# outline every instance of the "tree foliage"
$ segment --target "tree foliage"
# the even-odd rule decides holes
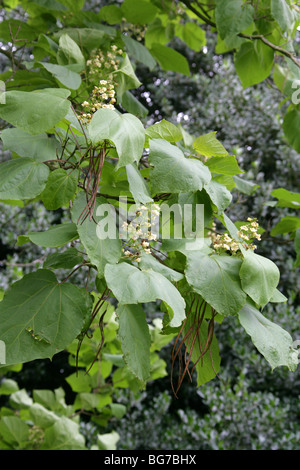
[[[233,52],[236,71],[244,88],[266,80],[273,71],[276,85],[290,103],[282,125],[287,141],[298,151],[298,103],[295,99],[294,84],[299,78],[299,61],[293,49],[293,42],[300,20],[297,3],[283,0],[256,2],[231,1],[179,2],[150,0],[117,2],[105,6],[97,13],[83,9],[83,1],[74,6],[68,1],[16,1],[6,0],[7,17],[0,25],[0,39],[11,46],[0,51],[11,60],[11,68],[0,76],[6,87],[0,110],[6,129],[0,134],[5,148],[12,152],[12,158],[0,166],[0,198],[4,203],[25,204],[40,200],[48,211],[63,209],[68,212],[68,222],[52,226],[42,232],[20,233],[19,243],[65,249],[49,256],[41,269],[26,275],[10,287],[0,305],[0,340],[6,344],[5,366],[50,357],[77,342],[77,364],[90,371],[101,357],[100,375],[105,369],[105,346],[107,339],[104,322],[111,305],[116,307],[116,321],[122,354],[111,349],[106,365],[122,362],[127,367],[116,370],[120,380],[142,388],[155,373],[153,336],[143,308],[144,304],[158,301],[163,319],[159,334],[169,340],[175,337],[171,375],[178,364],[179,381],[171,386],[176,395],[192,364],[197,373],[198,386],[211,380],[219,374],[220,358],[217,337],[217,324],[235,317],[273,369],[283,365],[294,372],[299,359],[290,334],[264,316],[265,305],[287,301],[278,290],[279,271],[273,261],[255,253],[262,231],[253,217],[233,223],[226,213],[235,187],[247,193],[250,187],[238,179],[242,172],[235,155],[230,155],[214,132],[190,136],[182,128],[165,120],[149,125],[146,119],[147,109],[133,94],[142,84],[137,76],[136,63],[151,70],[155,67],[189,76],[191,72],[186,57],[170,46],[174,36],[198,53],[206,44],[206,34],[209,28],[217,34],[216,53]],[[272,235],[291,233],[299,261],[299,216],[283,218],[273,229]],[[299,208],[299,194],[279,188],[272,193],[279,206]],[[90,341],[90,333],[97,323],[99,345],[79,364],[80,349]],[[204,207],[203,237],[199,239],[194,232],[198,205]],[[72,284],[72,274],[81,269],[88,272],[85,286]],[[2,435],[10,436],[17,423],[8,419],[2,426]],[[93,388],[80,376],[78,391],[89,394]],[[65,278],[57,280],[54,270],[72,269]],[[152,232],[155,215],[162,222],[157,233]],[[94,291],[86,289],[91,275],[94,279]],[[17,7],[21,20],[9,18]],[[25,51],[31,51],[30,61],[22,60]],[[24,436],[18,436],[17,442],[22,443],[28,432],[24,427]],[[179,222],[172,210],[179,207]],[[187,220],[191,225],[189,233],[185,231]],[[73,424],[63,422],[64,431]],[[164,222],[169,224],[169,233],[165,232]],[[53,437],[49,430],[47,443]],[[193,209],[189,215],[187,205]]]

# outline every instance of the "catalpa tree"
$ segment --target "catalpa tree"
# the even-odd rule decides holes
[[[18,246],[34,244],[57,250],[46,258],[42,267],[26,275],[10,287],[0,304],[0,339],[5,348],[5,366],[51,357],[73,344],[77,344],[77,358],[83,343],[88,344],[92,331],[100,331],[99,342],[86,369],[87,374],[106,348],[104,321],[107,311],[114,307],[123,357],[129,372],[141,387],[151,377],[153,338],[144,310],[145,303],[157,302],[162,313],[161,335],[173,340],[171,380],[173,390],[176,395],[184,378],[196,371],[198,387],[219,375],[221,361],[216,334],[218,324],[235,316],[272,368],[285,366],[294,371],[299,363],[291,335],[263,315],[266,304],[287,301],[278,289],[279,271],[273,261],[256,253],[263,229],[255,218],[232,222],[227,212],[235,189],[243,191],[247,183],[238,176],[243,173],[235,157],[228,154],[215,132],[191,137],[183,128],[165,120],[147,126],[147,110],[134,93],[141,85],[135,66],[140,63],[151,71],[156,67],[188,75],[190,71],[187,59],[170,45],[173,37],[177,37],[198,54],[205,45],[208,28],[217,35],[216,53],[232,52],[237,73],[244,87],[256,84],[273,74],[275,82],[290,103],[283,125],[287,140],[299,150],[299,106],[294,99],[295,81],[300,78],[299,61],[293,48],[300,17],[296,2],[281,0],[246,1],[240,0],[191,1],[127,0],[106,5],[96,11],[84,9],[84,0],[4,0],[6,15],[0,26],[1,53],[10,60],[10,68],[0,76],[5,88],[1,96],[0,116],[4,123],[1,137],[4,148],[11,151],[13,157],[0,165],[0,200],[7,204],[43,203],[48,211],[62,209],[69,214],[69,222],[51,226],[45,232],[18,233]],[[89,291],[87,282],[80,286],[72,282],[72,275],[81,269],[88,280],[93,276],[95,288]],[[54,272],[68,268],[68,276],[61,278]],[[178,381],[174,384],[173,371],[176,366]],[[109,357],[113,361],[113,347]]]

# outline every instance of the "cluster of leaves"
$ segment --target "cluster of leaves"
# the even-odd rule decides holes
[[[65,392],[62,387],[54,390],[38,389],[28,392],[24,389],[20,390],[16,381],[8,378],[2,379],[0,387],[0,394],[2,399],[7,398],[4,405],[0,410],[1,423],[0,428],[0,448],[4,450],[12,449],[19,450],[82,450],[86,449],[97,450],[114,450],[120,437],[116,431],[104,432],[99,433],[99,429],[104,430],[109,426],[114,428],[120,419],[124,417],[127,412],[127,406],[121,403],[115,398],[118,390],[127,389],[136,394],[139,389],[136,379],[124,362],[120,339],[117,337],[118,325],[112,304],[102,305],[98,315],[90,329],[91,339],[83,344],[79,352],[77,340],[68,347],[70,365],[74,371],[66,378],[66,382],[72,390],[75,398],[71,404],[66,404]],[[151,349],[151,375],[149,380],[154,380],[166,376],[165,363],[158,355],[158,351],[171,339],[160,334],[161,327],[157,321],[150,328],[152,342]],[[104,342],[101,363],[97,361],[91,367],[102,337]],[[22,364],[11,367],[7,367],[1,372],[10,373],[22,369]],[[106,318],[102,320],[101,333],[98,326],[104,312]]]
[[[125,0],[121,7],[114,5],[102,8],[99,14],[68,10],[68,0],[50,2],[47,8],[40,1],[18,2],[26,8],[23,22],[7,20],[0,24],[0,38],[22,48],[32,47],[33,58],[31,62],[13,59],[12,69],[0,77],[8,82],[5,103],[0,105],[0,117],[12,126],[0,134],[5,147],[13,152],[13,158],[1,164],[0,197],[5,203],[41,200],[48,211],[71,207],[69,222],[51,226],[47,231],[22,234],[17,244],[31,243],[47,248],[67,248],[48,257],[40,270],[26,275],[9,289],[0,305],[0,338],[6,346],[6,366],[49,357],[67,348],[76,338],[81,345],[101,312],[98,323],[99,345],[90,364],[91,370],[102,352],[105,339],[103,319],[108,310],[101,311],[108,298],[117,303],[116,316],[124,361],[138,385],[147,383],[156,369],[151,356],[151,336],[142,305],[159,300],[164,314],[162,330],[166,337],[176,335],[172,365],[179,357],[179,388],[192,360],[197,371],[197,385],[203,384],[217,376],[220,366],[219,348],[214,332],[215,322],[221,322],[224,317],[236,316],[256,346],[273,368],[283,365],[294,371],[298,362],[298,354],[292,347],[292,337],[261,313],[267,304],[287,300],[278,290],[279,270],[272,261],[253,252],[240,236],[238,228],[244,221],[234,224],[225,213],[232,200],[230,190],[242,172],[234,155],[229,155],[213,131],[193,138],[165,120],[145,128],[141,119],[145,109],[129,92],[141,85],[130,59],[131,55],[150,69],[158,62],[163,69],[189,74],[188,63],[182,55],[164,44],[175,34],[197,51],[205,44],[204,30],[193,21],[179,22],[187,14],[196,15],[190,4],[185,12],[169,1],[164,7],[158,2]],[[170,239],[161,229],[159,239],[151,241],[147,253],[137,262],[122,258],[122,240],[117,236],[102,239],[97,232],[107,224],[116,236],[119,228],[115,214],[121,212],[124,196],[129,204],[164,204],[169,211]],[[267,66],[258,79],[263,80],[276,51],[282,53],[281,34],[270,45],[261,33],[257,39],[254,30],[262,19],[254,7],[237,2],[224,10],[216,1],[215,15],[221,40],[245,40],[238,51],[244,70],[249,70],[248,57],[255,73],[257,58],[264,65],[266,48]],[[106,76],[87,73],[86,65],[95,50],[110,51],[112,47],[122,51],[122,59],[112,73],[117,89],[115,109],[97,109],[88,124],[79,119],[81,104],[90,99],[92,91]],[[205,242],[186,236],[177,239],[174,235],[178,225],[170,213],[175,202],[185,216],[185,205],[204,205]],[[216,219],[223,224],[223,228],[239,246],[239,256],[214,253],[208,235]],[[98,291],[95,299],[90,291],[69,281],[73,273],[82,268],[88,268],[88,277],[94,275]],[[129,36],[127,27],[123,30],[123,19],[132,24],[146,23],[145,45]],[[60,281],[53,271],[60,268],[73,270]],[[297,14],[291,16],[288,34],[292,33],[298,20]],[[273,11],[271,24],[273,28],[280,18]],[[102,209],[108,207],[109,215],[103,219]],[[64,29],[57,26],[57,16],[64,24]],[[186,348],[182,365],[182,347]],[[286,52],[290,59],[294,57],[290,51]],[[110,364],[116,359],[113,351]]]

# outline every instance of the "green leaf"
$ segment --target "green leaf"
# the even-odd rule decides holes
[[[99,218],[96,212],[101,210],[101,205],[113,209],[104,198],[97,198],[94,213],[93,220],[88,217],[84,220],[79,218],[86,207],[86,196],[83,191],[78,194],[75,200],[71,211],[74,224],[77,224],[77,228],[80,239],[92,264],[96,266],[100,275],[103,274],[106,263],[117,263],[121,256],[121,241],[118,236],[116,225],[115,214],[109,212],[107,215],[106,221],[109,225],[108,230],[112,227],[114,232],[111,237],[101,239],[98,235],[97,230],[102,222],[98,222]]]
[[[0,423],[0,434],[5,442],[9,444],[22,446],[22,444],[24,445],[28,439],[29,435],[29,426],[17,416],[2,416]]]
[[[146,320],[145,313],[140,305],[120,305],[116,312],[120,326],[118,332],[121,343],[122,350],[124,355],[124,360],[130,370],[142,383],[146,382],[150,375],[150,349],[151,341],[148,324]]]
[[[7,200],[5,199],[15,200],[30,199],[39,195],[44,190],[49,173],[49,168],[44,164],[37,162],[30,158],[17,158],[12,160],[7,161],[0,164],[0,199]]]
[[[277,289],[275,289],[274,293],[273,293],[271,298],[270,301],[272,303],[278,303],[287,302],[288,299]]]
[[[150,51],[152,55],[157,61],[162,69],[167,71],[171,71],[183,74],[190,77],[190,71],[188,62],[186,58],[181,54],[175,50],[167,46],[163,45],[159,43],[152,43],[151,46]]]
[[[235,57],[235,68],[238,75],[244,88],[254,85],[263,81],[269,76],[272,70],[274,57],[274,52],[271,48],[259,41],[246,42],[242,45]]]
[[[99,16],[102,21],[104,21],[110,25],[121,23],[123,15],[122,11],[120,7],[112,4],[113,5],[107,5],[101,8],[99,12]]]
[[[1,382],[0,389],[0,395],[10,395],[15,392],[19,390],[19,386],[18,386],[17,382],[11,379],[5,379]]]
[[[248,302],[241,310],[239,313],[239,320],[242,326],[251,337],[254,344],[259,351],[271,365],[272,370],[277,367],[282,366],[287,366],[292,372],[297,368],[298,360],[298,352],[292,348],[293,341],[289,333],[263,316],[255,307],[252,303]]]
[[[151,255],[145,254],[141,256],[141,263],[140,261],[139,265],[142,270],[147,270],[152,269],[152,270],[161,274],[165,277],[170,281],[173,282],[177,282],[183,279],[184,275],[167,266],[162,263],[161,263],[155,258]]]
[[[78,177],[77,172],[72,172],[67,173],[64,169],[56,169],[50,173],[49,177],[47,181],[46,186],[42,194],[41,193],[41,198],[47,210],[56,210],[62,207],[68,207],[70,202],[74,199],[77,189],[77,181]]]
[[[81,78],[79,74],[71,70],[69,70],[67,66],[54,64],[45,62],[40,62],[40,64],[50,73],[63,85],[72,90],[76,90],[80,87],[81,83]]]
[[[62,119],[66,116],[71,104],[67,99],[70,93],[69,90],[61,89],[44,89],[37,92],[13,91],[6,92],[6,104],[0,104],[0,117],[11,124],[31,134],[40,134],[50,129]]]
[[[198,24],[191,22],[187,22],[183,25],[178,23],[175,28],[175,32],[177,36],[181,39],[193,50],[197,52],[201,51],[202,47],[206,45],[206,37],[205,32]]]
[[[160,274],[151,270],[142,271],[135,267],[126,263],[122,263],[118,265],[113,265],[107,264],[105,268],[105,278],[108,286],[121,304],[133,304],[153,302],[158,299],[165,301],[173,311],[173,317],[170,322],[170,326],[179,326],[185,317],[185,303],[179,292],[170,281]]]
[[[126,170],[129,187],[131,193],[134,199],[137,204],[146,204],[154,201],[151,197],[149,189],[145,180],[142,176],[140,172],[135,164],[126,165]]]
[[[246,252],[244,255],[244,259],[241,266],[240,272],[240,276],[243,290],[255,301],[255,303],[262,307],[268,303],[272,297],[279,282],[280,274],[276,265],[270,260],[262,256],[252,252]]]
[[[249,195],[253,195],[257,190],[260,186],[260,185],[245,180],[235,175],[233,175],[233,178],[234,182],[236,185],[237,190],[245,194]]]
[[[49,358],[69,345],[77,336],[83,327],[86,315],[90,312],[92,305],[91,297],[84,289],[68,283],[59,283],[51,271],[43,269],[26,275],[21,280],[14,283],[5,295],[3,300],[0,304],[0,339],[6,343],[6,365],[22,363],[43,358]]]
[[[150,141],[150,150],[149,161],[154,167],[150,174],[150,180],[153,191],[160,193],[168,192],[175,193],[190,191],[194,191],[201,190],[205,184],[209,183],[211,179],[211,174],[204,164],[198,160],[185,157],[183,153],[178,147],[160,139],[154,139]]]
[[[112,433],[101,434],[103,435],[98,434],[97,439],[97,443],[99,450],[116,450],[117,448],[117,442],[118,442],[120,438],[119,434],[115,431],[110,432]]]
[[[194,252],[190,254],[187,253],[186,279],[196,292],[200,294],[206,302],[210,305],[219,313],[224,316],[232,315],[236,315],[246,302],[246,294],[242,291],[239,275],[241,264],[241,260],[230,256],[206,255],[200,252]]]
[[[129,90],[138,88],[142,85],[135,73],[127,53],[118,69],[115,73],[115,78],[118,84],[117,94],[118,100],[122,100],[124,93]]]
[[[222,40],[228,37],[233,36],[245,30],[250,26],[253,21],[254,12],[254,8],[250,5],[245,5],[243,0],[216,0],[215,17],[218,31]]]
[[[235,175],[243,173],[244,171],[239,167],[235,156],[231,155],[233,156],[221,157],[213,157],[208,160],[205,164],[213,174],[214,173],[225,175]]]
[[[85,450],[85,440],[82,434],[80,434],[79,425],[70,419],[61,416],[60,420],[55,423],[50,427],[45,430],[44,442],[41,448],[43,450]]]
[[[193,146],[198,153],[206,157],[213,157],[211,156],[220,157],[224,157],[228,155],[228,153],[222,144],[215,138],[216,132],[210,132],[210,133],[200,136],[193,141]]]
[[[121,104],[124,109],[129,113],[134,115],[137,117],[141,118],[145,118],[148,114],[148,110],[130,91],[126,90],[122,95],[121,100]]]
[[[273,17],[279,25],[282,31],[287,31],[293,28],[294,24],[294,17],[291,9],[287,1],[285,0],[271,0],[271,13]]]
[[[125,166],[128,164],[139,161],[142,155],[145,139],[145,133],[144,128],[140,120],[134,116],[128,113],[123,114],[119,114],[115,111],[108,109],[99,109],[94,115],[89,125],[89,134],[93,144],[95,145],[105,139],[110,140],[115,144],[118,153],[119,159],[117,167]]]
[[[169,142],[173,143],[182,140],[183,137],[181,131],[174,124],[164,119],[158,123],[152,125],[145,129],[146,135],[146,142],[145,146],[148,146],[148,139],[163,139]]]
[[[217,182],[212,180],[207,184],[203,187],[209,196],[213,204],[217,207],[218,211],[222,212],[223,211],[228,207],[232,200],[232,196],[230,192],[227,190],[225,186]]]
[[[85,67],[85,59],[79,47],[75,41],[67,34],[62,34],[59,39],[59,47],[57,53],[57,61],[59,65],[69,65],[69,69],[75,72],[81,72]]]
[[[289,233],[294,232],[299,228],[300,228],[300,217],[292,216],[285,216],[287,217],[282,217],[282,218],[275,226],[271,231],[271,236],[275,236],[281,234]]]
[[[137,3],[136,0],[125,0],[122,4],[121,8],[122,8],[123,15],[129,23],[136,24],[144,24],[151,23],[155,16],[157,12],[157,8],[151,3],[145,0],[140,0]]]
[[[49,255],[45,261],[43,265],[44,268],[57,269],[71,269],[77,265],[83,263],[83,256],[76,249],[71,247],[61,253],[54,253]]]
[[[283,122],[283,128],[286,139],[289,144],[299,153],[300,151],[300,136],[299,132],[300,120],[300,113],[297,109],[293,109],[289,111],[288,111],[285,116]]]
[[[79,46],[86,49],[91,50],[96,49],[101,46],[106,35],[104,31],[100,29],[100,23],[96,24],[99,29],[89,28],[64,28],[53,35],[59,39],[65,33]],[[68,65],[68,68],[76,72],[81,72],[81,65],[76,65],[76,54],[75,57],[75,63],[68,64],[68,60],[63,53],[60,60],[63,63],[60,65]],[[79,52],[77,60],[83,63],[83,60]],[[108,34],[108,36],[115,36],[115,34]]]
[[[298,228],[296,232],[294,244],[295,250],[297,256],[296,260],[294,264],[295,267],[299,267],[300,265],[300,229]]]
[[[50,248],[59,247],[79,238],[78,232],[75,224],[71,223],[65,223],[63,224],[59,224],[52,226],[47,230],[43,232],[29,232],[27,235],[30,241],[37,245],[44,247]]]
[[[151,50],[152,45],[155,44],[160,44],[165,45],[169,40],[170,39],[165,26],[162,23],[161,18],[157,17],[156,17],[154,21],[147,26],[147,29],[145,35],[145,46],[149,49]]]
[[[134,59],[143,64],[151,70],[155,68],[156,64],[155,60],[148,49],[142,44],[129,36],[127,36],[123,34],[122,36],[122,40],[124,43],[126,47],[128,54]]]
[[[56,422],[59,421],[60,417],[58,415],[51,411],[45,408],[45,407],[38,403],[34,403],[29,409],[29,413],[32,420],[35,425],[45,429],[51,426]]]
[[[300,193],[297,193],[289,191],[283,188],[279,188],[277,189],[272,191],[271,194],[274,197],[278,199],[278,203],[276,205],[280,207],[287,207],[291,208],[300,209]]]
[[[46,133],[35,135],[29,134],[21,129],[13,128],[7,128],[2,131],[1,136],[4,148],[16,153],[22,157],[28,157],[40,162],[57,159],[57,155],[56,152],[60,150],[60,144],[55,138],[49,137]]]

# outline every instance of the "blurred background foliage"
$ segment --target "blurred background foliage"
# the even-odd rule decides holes
[[[284,215],[297,215],[293,209],[269,205],[271,190],[281,187],[297,192],[299,188],[300,155],[286,143],[281,127],[285,105],[281,104],[282,96],[270,80],[244,90],[235,72],[230,52],[221,56],[214,53],[215,37],[207,35],[207,46],[198,54],[175,42],[171,44],[188,58],[192,73],[191,77],[156,69],[151,72],[137,64],[136,73],[143,85],[134,92],[150,113],[143,120],[150,125],[164,118],[176,124],[180,123],[184,130],[191,135],[217,131],[217,136],[229,152],[236,155],[240,166],[244,171],[242,179],[253,183],[253,194],[245,195],[236,190],[232,204],[229,209],[232,220],[245,220],[250,216],[256,217],[265,231],[257,252],[272,259],[280,269],[281,279],[278,288],[288,299],[287,304],[272,304],[265,314],[291,333],[293,339],[300,339],[300,283],[299,268],[294,268],[295,252],[288,236],[271,237],[270,231]],[[114,402],[124,406],[127,412],[120,419],[116,416],[102,424],[91,422],[87,416],[81,423],[81,431],[89,446],[95,444],[97,434],[118,431],[120,438],[117,445],[118,449],[215,449],[235,450],[270,449],[298,450],[300,434],[300,370],[292,374],[285,369],[276,369],[273,373],[248,338],[232,317],[230,323],[225,319],[216,332],[221,350],[222,364],[220,377],[197,390],[195,383],[185,382],[177,399],[172,395],[169,378],[172,343],[161,349],[160,356],[165,362],[166,374],[148,383],[145,391],[137,392],[125,387],[114,389]],[[34,230],[44,230],[52,224],[63,222],[65,215],[62,210],[50,212],[37,203],[23,207],[9,206],[0,203],[0,287],[2,291],[11,283],[40,265],[52,249],[42,251],[37,245],[16,247],[17,235]],[[52,361],[37,361],[24,365],[20,371],[8,370],[4,378],[16,380],[20,389],[26,389],[30,396],[35,389],[64,389],[67,403],[73,403],[76,393],[65,379],[75,370],[69,359],[69,352],[64,352],[55,356]],[[157,315],[155,305],[147,306],[149,320]],[[4,395],[0,397],[0,406],[7,406],[8,396]],[[5,70],[7,63],[3,55],[0,59],[1,72]],[[8,152],[0,151],[1,162],[8,158]],[[95,2],[87,2],[86,8],[95,7]]]

